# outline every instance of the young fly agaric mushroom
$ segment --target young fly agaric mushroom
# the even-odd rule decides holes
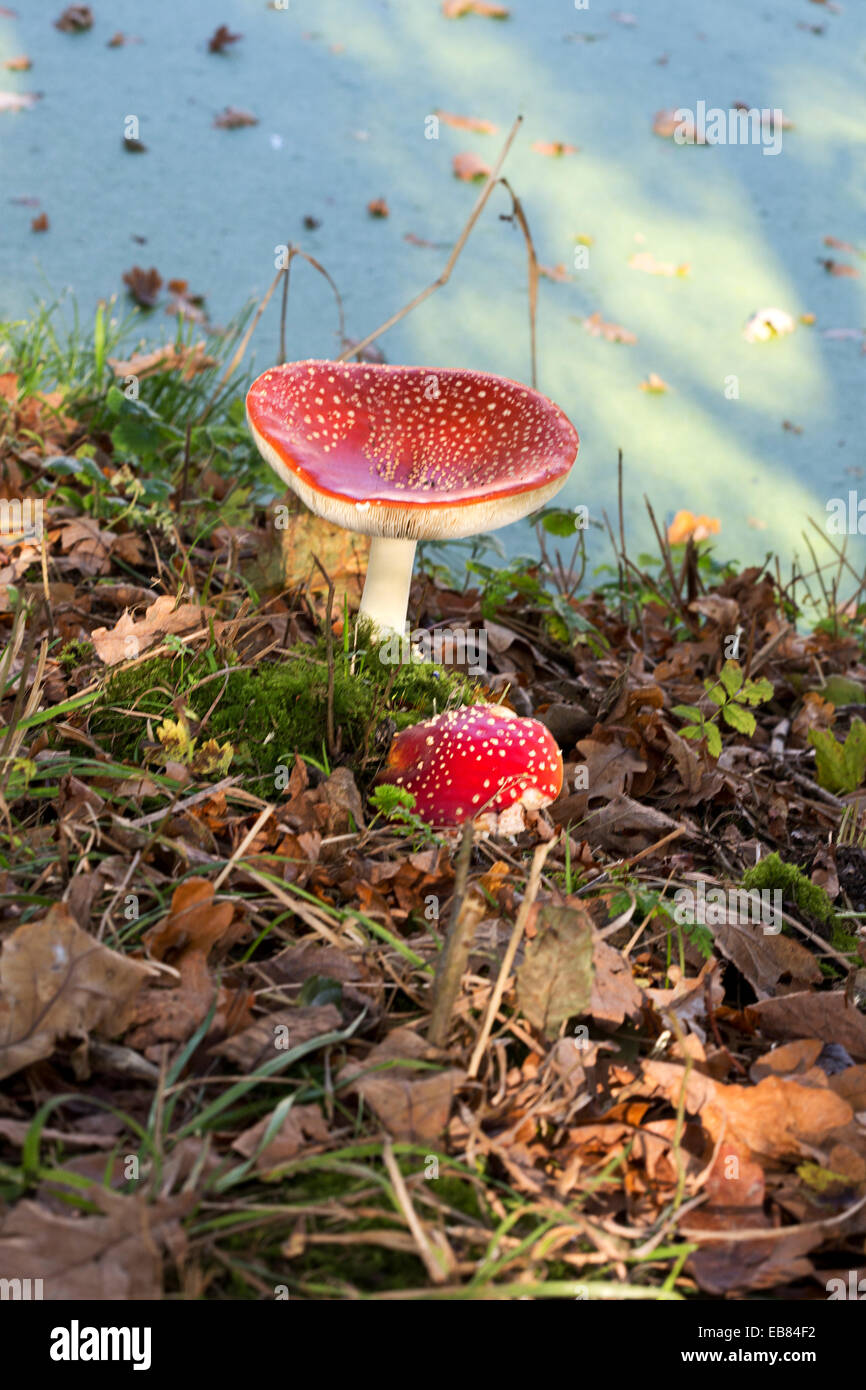
[[[254,381],[247,395],[247,419],[260,453],[313,512],[344,527],[373,536],[360,611],[379,629],[404,634],[416,541],[458,538],[502,527],[541,507],[561,489],[577,456],[579,436],[562,411],[540,393],[503,377],[466,370],[312,360],[271,367]]]
[[[562,788],[563,768],[561,751],[545,726],[532,718],[521,718],[502,705],[476,705],[451,710],[402,731],[394,737],[381,780],[396,784],[414,795],[416,813],[433,826],[456,825],[485,813],[498,813],[498,832],[512,834],[524,828],[523,810],[537,810],[555,800]]]

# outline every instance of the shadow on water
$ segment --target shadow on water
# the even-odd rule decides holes
[[[648,542],[644,490],[662,515],[684,506],[722,519],[719,553],[747,559],[796,548],[806,512],[822,520],[827,499],[858,485],[866,360],[857,341],[824,338],[824,330],[864,326],[863,280],[829,275],[819,260],[863,261],[823,245],[825,235],[864,245],[865,24],[852,4],[839,16],[817,6],[730,0],[724,6],[630,3],[634,23],[619,22],[605,4],[580,10],[562,0],[514,0],[509,21],[446,20],[432,0],[291,0],[283,12],[256,0],[191,0],[95,4],[95,29],[78,37],[59,33],[50,22],[63,5],[21,0],[18,20],[0,19],[0,60],[26,51],[34,68],[2,75],[5,89],[45,93],[33,111],[0,115],[0,314],[22,316],[34,299],[71,285],[85,317],[96,300],[122,289],[122,273],[135,262],[187,280],[223,322],[273,278],[275,246],[295,240],[324,263],[344,294],[349,333],[359,338],[437,275],[476,193],[451,175],[452,156],[469,149],[492,161],[516,112],[526,124],[505,171],[526,209],[541,262],[569,270],[569,283],[541,282],[539,319],[539,385],[567,410],[582,434],[581,456],[563,501],[616,509],[616,447],[626,452],[627,514],[635,549]],[[524,246],[497,189],[449,284],[382,340],[388,359],[472,366],[528,378]],[[735,102],[783,110],[794,123],[775,158],[755,146],[680,147],[651,133],[654,112],[701,101],[727,110]],[[287,347],[292,358],[335,354],[335,316],[323,280],[294,268]],[[770,304],[817,319],[780,341],[750,346],[741,335],[749,314]],[[425,118],[438,108],[499,123],[495,137],[440,126],[438,140],[425,140]],[[633,347],[592,338],[580,321],[593,311],[638,335]],[[627,266],[636,251],[691,270],[686,277],[655,277]],[[235,131],[215,130],[213,117],[228,104],[255,112],[259,125]],[[278,313],[274,306],[256,339],[260,367],[276,355]],[[217,21],[245,36],[222,56],[206,52]],[[52,222],[45,237],[30,233],[31,208],[8,201],[36,196]],[[123,121],[136,114],[147,153],[133,156],[122,149]],[[579,154],[554,160],[532,151],[535,140],[579,145]],[[586,269],[571,269],[577,235],[593,238]],[[671,388],[659,397],[638,388],[653,371]],[[513,552],[526,544],[526,530],[516,525],[501,537]],[[389,202],[389,219],[369,218],[366,203],[381,196]],[[144,324],[150,337],[172,329],[159,309]],[[109,49],[115,30],[143,41]],[[438,247],[411,245],[407,232]],[[305,214],[322,224],[305,231]]]

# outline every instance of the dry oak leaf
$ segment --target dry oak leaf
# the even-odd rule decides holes
[[[825,1043],[834,1043],[844,1047],[854,1059],[866,1062],[866,1019],[853,1004],[847,1003],[844,991],[818,993],[805,991],[759,1002],[748,1009],[747,1015],[757,1022],[762,1033],[768,1038],[819,1038]]]
[[[595,937],[593,948],[593,968],[592,991],[588,1012],[602,1028],[618,1028],[627,1017],[636,1023],[640,1015],[644,1002],[644,995],[633,979],[629,964],[622,954],[606,942]]]
[[[327,1143],[331,1133],[319,1106],[315,1104],[294,1105],[285,1117],[281,1126],[261,1151],[257,1153],[273,1116],[268,1115],[255,1125],[241,1133],[231,1147],[248,1159],[256,1155],[254,1168],[261,1173],[267,1173],[293,1159],[302,1151]]]
[[[645,1094],[661,1091],[675,1108],[683,1097],[686,1113],[698,1116],[714,1143],[732,1140],[753,1154],[768,1159],[812,1158],[815,1145],[851,1123],[854,1115],[851,1106],[826,1085],[802,1084],[797,1080],[770,1076],[753,1086],[724,1085],[707,1076],[675,1064],[650,1060],[643,1064],[641,1080],[653,1089]]]
[[[427,1067],[421,1070],[400,1063],[416,1060],[438,1061],[441,1055],[409,1028],[402,1027],[394,1030],[368,1054],[363,1064],[349,1063],[340,1070],[340,1080],[352,1080],[348,1089],[361,1095],[391,1136],[413,1142],[432,1142],[438,1138],[446,1126],[454,1097],[465,1079],[465,1071],[454,1068],[433,1072]]]
[[[590,800],[602,799],[609,800],[631,787],[633,774],[646,771],[647,763],[633,748],[623,745],[616,733],[597,724],[591,735],[578,741],[576,746],[583,759],[586,770],[587,793]]]
[[[22,925],[4,940],[0,966],[0,1079],[33,1062],[51,1056],[57,1039],[64,1037],[85,1038],[92,1030],[110,1037],[123,1032],[139,989],[153,973],[151,968],[107,948],[81,929],[65,904],[53,906],[43,920]]]
[[[251,1071],[278,1054],[278,1050],[290,1050],[340,1029],[342,1025],[340,1012],[333,1003],[322,1005],[311,1005],[285,1009],[261,1017],[242,1031],[211,1049],[214,1054],[227,1057],[241,1069]]]
[[[496,134],[498,126],[488,120],[463,116],[438,109],[433,113],[443,123],[454,128],[470,130],[477,133],[486,134]]]
[[[124,1195],[95,1184],[83,1193],[101,1211],[101,1215],[60,1215],[37,1201],[23,1200],[10,1207],[0,1224],[0,1278],[42,1278],[45,1300],[66,1302],[86,1300],[110,1301],[161,1300],[163,1290],[163,1263],[166,1252],[178,1263],[186,1252],[186,1237],[180,1220],[193,1209],[198,1199],[192,1191],[148,1202],[142,1194]]]
[[[125,611],[113,629],[98,628],[90,634],[97,655],[104,664],[111,665],[137,657],[155,641],[167,635],[190,631],[206,623],[209,610],[190,603],[175,606],[175,599],[168,595],[162,595],[151,604],[140,621],[135,620]]]
[[[765,932],[763,926],[757,923],[737,923],[735,911],[732,920],[716,924],[713,930],[715,945],[720,953],[733,963],[754,988],[759,1000],[796,992],[811,984],[818,985],[824,978],[815,958],[799,941],[779,933]],[[742,911],[754,915],[755,909],[741,895],[740,902]],[[785,976],[790,977],[786,985],[780,983]]]
[[[491,172],[491,167],[487,164],[477,155],[471,152],[462,152],[454,157],[452,163],[453,172],[456,177],[464,181],[472,181],[487,178]]]
[[[632,345],[638,341],[637,336],[620,325],[609,323],[602,320],[600,313],[597,311],[583,320],[583,326],[592,336],[601,337],[608,341]]]

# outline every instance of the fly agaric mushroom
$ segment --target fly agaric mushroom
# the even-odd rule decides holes
[[[260,453],[314,513],[343,527],[373,536],[360,612],[379,630],[404,634],[416,541],[460,538],[502,527],[540,508],[561,489],[577,456],[579,436],[562,411],[540,393],[504,377],[466,370],[310,360],[273,367],[255,379],[246,400],[248,423]]]
[[[439,826],[456,825],[485,813],[498,813],[498,832],[511,835],[524,828],[524,810],[534,811],[554,801],[562,788],[563,768],[561,752],[549,730],[537,720],[519,717],[504,706],[479,704],[448,711],[396,734],[380,780],[395,784],[414,795],[416,813],[428,823]]]

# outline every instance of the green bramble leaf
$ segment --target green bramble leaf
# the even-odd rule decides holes
[[[746,681],[737,698],[746,701],[753,706],[770,700],[774,693],[774,687],[768,679],[762,678],[756,680],[750,679]]]
[[[738,662],[728,659],[720,671],[720,680],[728,696],[734,698],[743,684],[744,676]]]
[[[722,741],[720,732],[717,725],[710,723],[705,726],[708,750],[711,756],[717,759],[722,751]]]
[[[684,719],[702,721],[702,713],[698,707],[687,705],[677,705],[672,708],[672,713]]]
[[[724,689],[720,688],[718,683],[705,678],[704,683],[708,698],[716,705],[720,707],[725,704],[727,698]]]
[[[756,727],[755,715],[737,703],[729,703],[722,708],[722,717],[729,726],[749,737],[754,734]]]
[[[697,740],[703,736],[703,731],[701,725],[689,725],[681,728],[679,732],[681,736],[688,739]]]

